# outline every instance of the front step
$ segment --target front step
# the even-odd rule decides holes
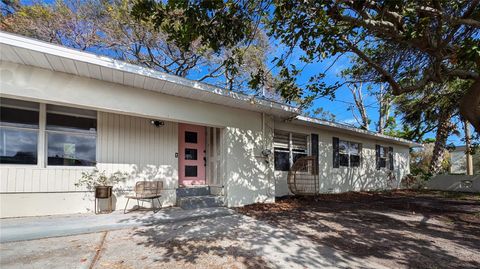
[[[176,196],[179,197],[199,196],[206,196],[211,194],[210,191],[210,187],[208,186],[203,186],[199,187],[193,187],[177,188],[176,191]]]
[[[183,209],[196,209],[200,208],[217,207],[223,207],[224,205],[223,201],[223,197],[219,196],[208,195],[206,196],[193,196],[177,197],[177,206],[181,207]]]

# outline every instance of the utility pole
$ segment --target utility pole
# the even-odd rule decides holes
[[[465,139],[466,145],[466,174],[469,175],[473,175],[473,160],[471,152],[471,146],[470,127],[469,123],[466,119],[464,122]]]

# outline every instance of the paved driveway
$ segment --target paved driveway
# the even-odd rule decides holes
[[[1,269],[12,268],[190,268],[349,268],[383,268],[379,265],[365,260],[350,257],[343,253],[293,233],[288,229],[271,226],[265,222],[223,208],[219,209],[184,211],[177,208],[155,214],[147,212],[124,215],[119,214],[95,216],[91,215],[81,215],[1,220],[2,228],[2,238],[5,242],[0,245],[0,265]],[[36,227],[33,233],[30,229],[36,225],[50,226],[47,233],[41,234]],[[30,236],[21,235],[21,229]],[[82,222],[87,227],[82,231]],[[12,241],[15,238],[23,241]],[[57,237],[41,238],[45,236]]]

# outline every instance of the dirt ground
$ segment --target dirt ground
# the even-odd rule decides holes
[[[283,199],[274,204],[257,204],[235,209],[240,213],[268,223],[275,227],[287,229],[300,236],[306,237],[317,243],[330,247],[353,257],[371,261],[390,268],[480,268],[480,194],[453,193],[429,191],[416,192],[412,191],[397,191],[381,193],[356,192],[341,194],[328,194],[315,197],[291,197]]]
[[[119,269],[142,268],[344,268],[480,268],[480,195],[431,192],[403,192],[388,193],[352,193],[304,198],[284,198],[273,204],[256,204],[233,210],[222,208],[223,213],[168,222],[158,222],[157,214],[146,215],[140,218],[136,215],[125,215],[140,224],[135,227],[108,229],[104,231],[74,235],[15,241],[0,244],[0,268],[115,268]],[[69,219],[74,216],[58,216],[57,223],[61,226],[63,218]],[[83,221],[93,221],[103,216],[93,216]]]

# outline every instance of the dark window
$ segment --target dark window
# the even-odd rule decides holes
[[[287,150],[275,148],[274,153],[274,164],[275,170],[280,171],[289,171],[290,166],[289,157],[289,151]]]
[[[361,158],[361,147],[360,143],[351,142],[349,141],[339,140],[338,145],[338,156],[339,166],[352,167],[356,167],[360,166]]]
[[[185,177],[197,177],[197,166],[185,166]]]
[[[47,165],[75,166],[94,166],[96,163],[96,135],[97,121],[95,117],[96,112],[92,111],[67,107],[49,105],[47,108],[47,158]]]
[[[388,148],[389,147],[380,146],[379,149],[379,158],[378,160],[379,164],[379,168],[386,168],[387,166]]]
[[[185,148],[185,160],[197,160],[197,149],[193,149]]]
[[[358,155],[350,155],[350,166],[352,167],[356,167],[360,166],[360,156]]]
[[[27,125],[38,128],[39,122],[39,111],[26,110],[15,108],[5,107],[1,107],[0,116],[0,121],[3,125],[20,126]]]
[[[0,163],[13,164],[37,164],[37,151],[38,131],[34,130],[22,129],[18,128],[8,128],[0,127]]]
[[[4,98],[0,98],[1,107],[0,108],[0,163],[17,164],[37,164],[37,158],[39,115],[39,105],[36,103]]]
[[[188,143],[192,143],[196,144],[197,142],[197,132],[192,132],[186,131],[185,134],[185,142]]]
[[[89,118],[66,115],[47,113],[47,129],[52,130],[61,130],[66,129],[64,130],[71,129],[75,130],[92,131],[96,131],[97,125],[97,120],[93,118]]]
[[[344,166],[348,167],[349,165],[349,155],[347,154],[340,154],[339,156],[340,162],[340,166]]]
[[[308,136],[303,134],[296,134],[280,131],[274,131],[274,164],[275,170],[280,171],[289,171],[291,166],[300,158],[308,155]]]
[[[77,135],[75,134],[53,133],[48,133],[48,165],[77,166],[94,166],[96,159],[96,140],[95,136],[86,136],[81,134]]]

